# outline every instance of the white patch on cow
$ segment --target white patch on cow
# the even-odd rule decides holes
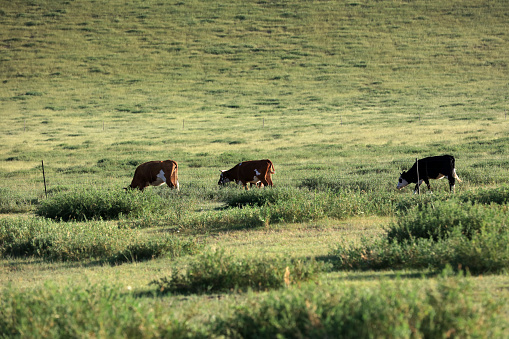
[[[410,183],[408,182],[404,179],[400,177],[396,188],[399,189],[401,189],[405,187]]]
[[[251,183],[258,183],[256,182],[260,181],[258,177],[256,176],[254,176],[252,180],[253,181],[248,181]]]
[[[176,188],[178,191],[179,189],[179,182],[177,179]]]
[[[162,170],[160,170],[159,174],[155,177],[157,178],[154,182],[150,183],[153,186],[159,186],[165,183],[166,181],[166,179],[164,175],[164,171]]]
[[[258,176],[261,174],[257,169],[253,170],[255,171],[255,175]]]
[[[163,170],[160,170],[159,174],[156,176],[159,178],[164,182],[166,182],[166,180],[165,175]]]

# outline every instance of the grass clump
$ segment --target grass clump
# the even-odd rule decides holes
[[[170,277],[164,277],[150,283],[157,286],[159,291],[174,293],[200,293],[223,292],[252,289],[256,290],[275,289],[314,279],[326,269],[326,265],[313,260],[309,261],[294,259],[284,259],[250,258],[242,259],[226,254],[224,250],[218,250],[203,254],[189,266],[185,272],[174,271]]]
[[[228,194],[224,195],[222,199],[229,207],[239,207],[248,205],[251,206],[256,206],[273,205],[281,201],[286,200],[295,195],[302,195],[301,191],[287,187],[285,188],[280,188],[252,189],[248,191],[236,189],[232,190],[228,190]]]
[[[492,203],[502,205],[509,203],[509,185],[503,185],[497,188],[487,189],[481,189],[473,191],[467,191],[462,193],[460,197],[461,201],[469,201],[473,203],[488,204]]]
[[[434,206],[417,207],[389,226],[386,237],[379,239],[371,240],[363,238],[359,246],[351,247],[344,243],[338,245],[330,254],[338,260],[335,264],[338,269],[376,269],[421,268],[442,269],[448,265],[461,269],[467,269],[474,273],[499,272],[509,269],[509,213],[504,206],[470,204],[453,201],[439,203]]]
[[[57,220],[69,221],[72,220],[76,221],[97,220],[108,220],[117,219],[122,216],[137,216],[159,210],[165,210],[165,205],[168,201],[163,199],[157,195],[144,192],[103,191],[93,190],[76,190],[65,192],[59,192],[47,199],[42,201],[35,211],[37,215]]]
[[[447,277],[443,275],[436,285],[425,280],[417,283],[400,281],[394,284],[382,282],[378,287],[360,288],[356,286],[346,286],[338,292],[328,293],[315,293],[315,286],[302,289],[290,289],[281,293],[271,292],[265,298],[237,307],[232,316],[217,322],[215,331],[227,337],[236,338],[265,338],[286,337],[319,338],[331,337],[336,338],[440,338],[452,335],[456,337],[484,337],[501,331],[501,326],[497,322],[497,317],[503,302],[497,302],[493,297],[487,296],[477,303],[474,297],[477,292],[464,277]]]
[[[24,213],[28,212],[32,210],[34,205],[37,201],[37,199],[28,198],[17,193],[7,188],[0,188],[0,213]]]
[[[63,287],[47,282],[44,287],[28,291],[20,291],[9,285],[0,293],[0,337],[55,338],[68,338],[89,337],[92,332],[98,337],[113,338],[169,337],[174,338],[184,338],[194,331],[185,321],[179,321],[167,311],[167,307],[161,304],[153,306],[140,302],[138,297],[121,286],[102,286],[94,285],[84,288],[73,286]],[[200,337],[199,332],[193,337]]]
[[[115,263],[144,260],[165,256],[175,257],[195,253],[200,249],[200,245],[193,239],[184,240],[173,235],[168,234],[158,235],[157,239],[150,238],[142,234],[139,230],[121,229],[114,224],[100,221],[81,223],[74,222],[60,223],[45,219],[34,218],[0,219],[0,257],[27,257],[34,256],[49,260],[69,261],[94,260]]]
[[[451,232],[456,228],[460,228],[461,233],[470,239],[474,233],[478,233],[483,229],[489,230],[502,225],[509,226],[509,214],[506,213],[497,206],[488,206],[476,204],[461,203],[456,201],[440,201],[432,204],[419,205],[409,212],[405,214],[401,213],[396,222],[391,224],[388,229],[387,238],[390,242],[402,242],[417,238],[430,238],[436,241],[440,239],[448,237]]]

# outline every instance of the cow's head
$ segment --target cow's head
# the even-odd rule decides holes
[[[406,172],[402,172],[400,175],[398,182],[397,187],[396,187],[398,190],[403,188],[407,186],[410,182],[406,179]]]
[[[232,180],[229,178],[228,171],[226,170],[220,170],[221,173],[220,176],[218,183],[218,185],[224,185],[230,182]]]

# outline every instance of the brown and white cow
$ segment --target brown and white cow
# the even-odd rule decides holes
[[[249,189],[246,183],[255,184],[260,187],[267,186],[274,186],[270,175],[275,173],[274,167],[271,161],[267,159],[261,160],[245,161],[238,164],[229,170],[222,170],[218,184],[219,185],[224,185],[230,182],[235,182],[243,186],[247,190]]]
[[[170,160],[165,160],[163,161],[152,161],[146,162],[138,166],[135,171],[134,176],[130,185],[125,189],[136,188],[142,191],[147,187],[151,185],[154,186],[159,186],[165,183],[171,188],[179,189],[178,174],[178,167],[177,162]]]

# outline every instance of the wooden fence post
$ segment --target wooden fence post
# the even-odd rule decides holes
[[[420,189],[419,180],[420,182],[419,177],[419,171],[418,162],[418,158],[416,158],[416,162],[417,178],[417,192],[420,196]]]
[[[42,165],[43,178],[44,184],[45,196],[47,199],[47,191],[46,182],[45,175],[44,164],[43,160],[41,161]]]

